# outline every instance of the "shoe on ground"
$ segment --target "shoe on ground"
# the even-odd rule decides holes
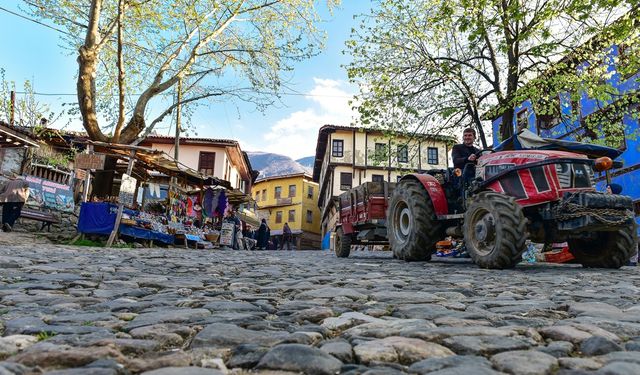
[[[11,232],[12,230],[11,226],[7,223],[4,223],[2,227],[3,231],[7,232]]]

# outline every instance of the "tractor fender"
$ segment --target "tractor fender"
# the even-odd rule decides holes
[[[400,181],[412,179],[421,183],[425,189],[430,198],[436,215],[448,215],[448,204],[444,190],[436,178],[430,175],[413,173],[413,174],[404,175]]]

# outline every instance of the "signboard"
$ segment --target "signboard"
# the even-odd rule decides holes
[[[126,174],[123,174],[122,177],[119,194],[119,203],[120,203],[126,206],[133,206],[134,201],[134,197],[137,181],[136,179]]]
[[[95,169],[100,170],[104,168],[105,160],[105,154],[93,153],[95,154],[81,153],[76,155],[74,164],[75,168],[88,170],[91,169]]]
[[[219,241],[221,246],[222,245],[233,247],[234,231],[235,224],[230,222],[223,222],[222,224],[220,236]]]
[[[74,203],[73,190],[71,186],[59,183],[38,177],[28,175],[24,178],[29,184],[30,193],[28,198],[27,205],[42,207],[48,208],[61,211],[74,212]]]

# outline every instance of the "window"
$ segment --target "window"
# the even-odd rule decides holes
[[[343,150],[344,152],[343,144],[343,140],[333,140],[332,143],[332,156],[337,157],[343,157]]]
[[[206,176],[214,176],[215,157],[215,153],[211,152],[200,152],[199,156],[198,171]]]
[[[373,157],[374,161],[380,162],[384,161],[388,159],[387,154],[387,145],[384,143],[375,143],[375,149]]]
[[[433,147],[429,147],[427,148],[428,164],[432,164],[436,165],[439,164],[438,152],[438,148]]]
[[[295,209],[293,210],[289,210],[288,215],[288,222],[295,222]]]
[[[313,212],[311,210],[307,210],[306,213],[306,222],[308,223],[312,223],[313,219]]]
[[[372,182],[384,182],[384,176],[382,175],[377,174],[373,174],[372,177]]]
[[[274,190],[274,198],[277,199],[281,198],[282,188],[281,186],[276,186]]]
[[[407,163],[408,161],[408,149],[407,145],[401,145],[397,147],[397,156],[398,162],[403,163]]]
[[[289,193],[288,197],[295,197],[296,195],[296,185],[289,185]]]
[[[260,199],[259,200],[260,196],[260,192],[256,192],[255,196],[255,200],[257,203]]]
[[[313,186],[308,186],[307,198],[312,199],[313,197]]]
[[[282,223],[282,211],[277,211],[276,213],[276,217],[275,222],[278,223]]]
[[[351,188],[352,186],[352,173],[349,173],[341,172],[340,177],[340,189],[343,190],[347,190]]]
[[[516,121],[517,129],[524,129],[528,128],[528,109],[524,108],[526,109],[524,109],[517,113],[516,117]]]
[[[262,192],[262,201],[266,201],[267,197],[266,199],[266,189],[263,189]]]

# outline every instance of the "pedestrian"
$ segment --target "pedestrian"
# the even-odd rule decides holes
[[[268,238],[267,236],[268,226],[266,222],[266,219],[262,219],[261,222],[260,226],[257,232],[257,246],[258,250],[264,250],[267,248],[267,244]]]
[[[236,250],[240,249],[240,244],[239,237],[241,238],[242,234],[241,233],[241,229],[242,225],[240,220],[236,215],[236,214],[235,210],[230,210],[228,215],[226,219],[225,220],[234,224],[233,243],[232,247],[235,251]]]
[[[284,249],[286,246],[286,250],[292,250],[292,242],[291,244],[292,238],[292,233],[288,223],[285,223],[283,229],[283,236],[282,240],[281,249]]]
[[[2,213],[2,230],[6,232],[10,232],[21,213],[23,207],[29,196],[29,185],[27,181],[14,174],[11,180],[8,181],[0,190],[0,202],[3,206]]]

